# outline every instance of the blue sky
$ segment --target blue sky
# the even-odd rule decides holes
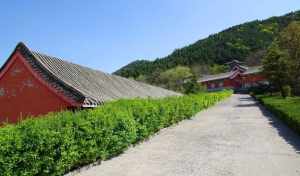
[[[69,61],[105,71],[110,73],[136,59],[153,59],[170,54],[175,48],[179,48],[212,34],[234,25],[257,19],[264,19],[273,16],[282,15],[291,11],[300,10],[300,0],[294,0],[178,0],[93,0],[78,1],[70,0],[53,0],[49,1],[33,0],[22,1],[18,0],[2,0],[0,6],[0,64],[2,65],[19,41],[25,42],[31,49],[62,58]]]

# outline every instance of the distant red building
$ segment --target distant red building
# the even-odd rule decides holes
[[[252,67],[247,67],[242,65],[242,62],[235,60],[232,61],[227,64],[231,67],[229,72],[213,75],[206,75],[199,79],[198,82],[206,86],[209,91],[212,91],[219,90],[227,88],[237,90],[245,90],[251,87],[255,87],[264,84],[268,84],[268,82],[266,78],[262,75],[261,70],[262,69],[260,66]]]
[[[147,97],[160,97],[171,96],[180,94],[168,90],[109,74],[65,61],[61,59],[42,54],[31,50],[22,43],[19,43],[16,48],[8,59],[0,69],[0,122],[16,122],[23,118],[45,114],[49,112],[70,109],[95,107],[104,103],[104,102],[122,98]]]

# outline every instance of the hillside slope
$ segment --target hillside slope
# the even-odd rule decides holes
[[[223,64],[233,59],[237,59],[242,61],[246,61],[249,65],[254,65],[258,64],[266,49],[281,30],[293,21],[300,20],[300,11],[296,11],[283,16],[275,17],[260,21],[258,20],[246,23],[229,28],[219,33],[210,36],[204,39],[198,41],[188,46],[176,50],[171,54],[169,56],[152,61],[142,60],[137,60],[118,70],[114,74],[121,75],[119,76],[136,78],[141,75],[148,77],[152,77],[163,71],[179,65],[183,65],[191,67],[198,66],[200,67],[215,64]],[[199,72],[206,72],[203,69]],[[207,68],[206,73],[207,75]]]

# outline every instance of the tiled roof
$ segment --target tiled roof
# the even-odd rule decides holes
[[[200,82],[204,82],[214,80],[218,80],[228,78],[233,74],[235,73],[233,72],[227,72],[225,73],[218,74],[212,75],[204,75],[197,81]]]
[[[84,107],[96,106],[106,101],[114,100],[115,99],[141,97],[139,98],[151,97],[156,98],[170,96],[176,96],[181,94],[164,89],[114,75],[112,75],[93,69],[68,62],[56,57],[52,57],[41,53],[29,50],[24,44],[20,43],[17,47],[31,64],[34,69],[41,73],[43,78],[60,91],[69,97],[73,98],[74,100],[83,102]]]
[[[234,59],[231,61],[226,63],[227,65],[234,64],[241,64],[245,62],[239,61],[238,59]]]
[[[229,78],[235,73],[235,71],[232,71],[228,72],[219,74],[211,75],[205,75],[201,77],[198,81],[199,82],[205,82],[209,81],[218,80]],[[261,66],[249,67],[242,66],[244,67],[241,67],[246,69],[246,71],[242,73],[244,75],[257,73],[261,72],[261,68],[262,68]]]

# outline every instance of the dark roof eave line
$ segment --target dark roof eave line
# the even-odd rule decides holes
[[[54,73],[47,68],[47,66],[45,66],[45,64],[41,62],[39,58],[35,57],[35,56],[32,52],[31,50],[30,50],[24,45],[29,53],[30,53],[31,57],[33,57],[37,62],[38,60],[38,62],[43,70],[49,73],[49,76],[50,74],[52,78],[53,77],[55,81],[59,82],[70,89],[74,91],[82,97],[82,99],[85,99],[86,98],[84,94],[80,91],[75,88],[68,83],[60,79],[56,76],[55,75]]]

